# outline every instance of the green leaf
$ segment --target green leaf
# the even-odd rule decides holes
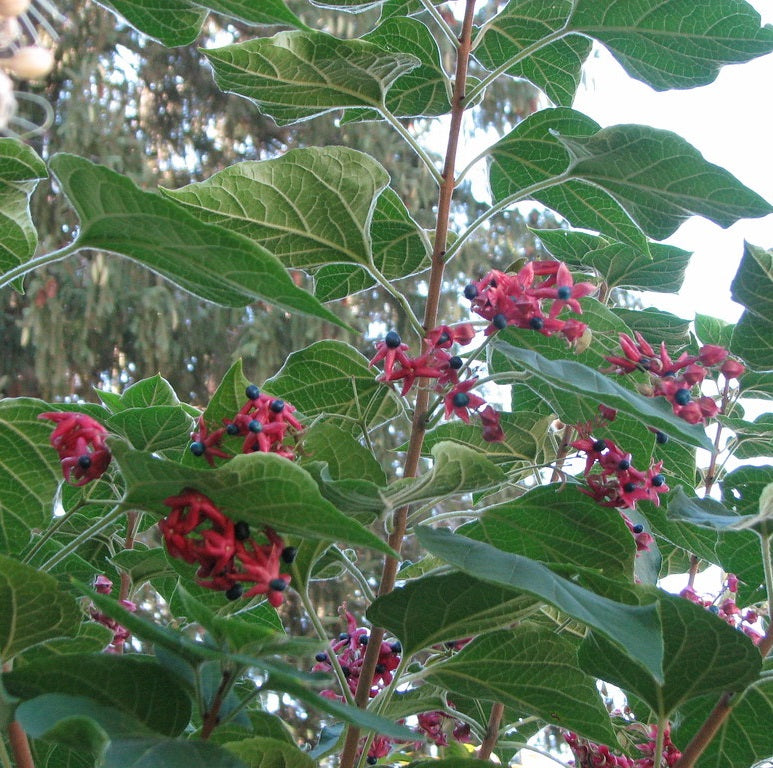
[[[740,356],[752,367],[759,370],[773,368],[773,305],[771,294],[773,290],[773,252],[766,251],[746,242],[743,256],[737,272],[731,284],[732,299],[747,308],[733,331],[731,342],[731,350]]]
[[[172,448],[183,448],[188,443],[193,423],[192,417],[179,405],[177,406],[147,406],[139,408],[128,408],[112,415],[105,421],[105,425],[109,430],[126,438],[135,449],[151,452]]]
[[[161,765],[165,768],[245,768],[245,763],[219,745],[197,740],[186,741],[167,739],[143,739],[135,738],[114,740],[105,754],[102,768],[157,768]]]
[[[489,177],[493,197],[497,202],[510,197],[521,199],[526,195],[553,209],[575,226],[597,231],[647,252],[647,240],[620,204],[598,185],[567,176],[571,161],[570,153],[557,136],[591,137],[599,130],[598,124],[580,112],[564,108],[542,110],[531,115],[491,148],[492,160]],[[538,191],[530,192],[532,185],[540,185]]]
[[[139,262],[202,298],[228,306],[244,306],[255,300],[263,300],[287,310],[320,317],[340,325],[340,321],[311,296],[296,286],[279,261],[259,245],[219,227],[202,223],[178,205],[155,194],[140,190],[126,177],[73,155],[57,154],[50,162],[51,168],[78,214],[80,226],[73,248],[94,248],[119,254]]]
[[[675,88],[689,88],[712,83],[722,65],[747,61],[773,51],[773,27],[760,28],[760,16],[748,3],[737,0],[718,0],[709,4],[697,5],[689,0],[677,0],[673,2],[616,0],[600,3],[595,0],[577,0],[568,26],[570,30],[591,36],[603,43],[631,76],[644,82],[659,91]]]
[[[690,321],[664,311],[651,307],[633,310],[622,307],[614,307],[611,311],[618,317],[633,331],[638,331],[656,347],[660,347],[660,341],[665,342],[666,346],[672,349],[685,347],[690,342]],[[618,348],[617,354],[621,353]]]
[[[304,768],[313,768],[317,763],[307,754],[294,745],[274,739],[262,737],[253,737],[224,744],[224,748],[236,756],[251,768]]]
[[[597,690],[595,680],[578,669],[576,647],[572,642],[558,635],[550,628],[522,624],[515,629],[492,632],[475,639],[449,660],[430,666],[425,673],[427,681],[448,691],[451,699],[454,693],[503,703],[507,706],[536,715],[549,723],[575,731],[595,741],[615,744],[616,738],[607,714]]]
[[[733,698],[729,715],[722,723],[697,764],[698,768],[747,768],[773,755],[773,730],[769,727],[773,719],[773,679],[768,678],[750,687],[742,696]],[[673,736],[678,742],[686,744],[704,723],[717,701],[716,696],[708,696],[688,702],[680,708],[680,716],[675,725]]]
[[[15,139],[0,137],[0,274],[26,261],[34,255],[38,240],[29,210],[29,200],[40,179],[46,178],[48,174],[44,163],[30,147]],[[19,291],[23,288],[20,280],[14,284]]]
[[[121,409],[132,408],[140,408],[150,406],[175,406],[181,404],[170,383],[158,374],[151,377],[138,381],[129,386],[120,396]]]
[[[733,454],[736,459],[746,459],[759,456],[763,457],[773,455],[773,413],[763,413],[751,423],[742,419],[722,418],[721,423],[730,427],[736,434],[733,443]]]
[[[732,352],[742,358],[747,365],[758,371],[769,371],[773,369],[773,321],[764,319],[746,309],[734,329],[730,348]]]
[[[88,654],[101,652],[112,642],[113,632],[107,627],[95,622],[84,622],[79,628],[77,636],[66,638],[57,638],[43,642],[24,652],[23,656],[24,664],[34,663],[39,660],[47,660],[53,657],[67,656],[73,654]]]
[[[418,477],[404,480],[388,488],[384,495],[393,508],[421,501],[438,500],[450,495],[485,490],[496,487],[503,483],[506,477],[502,469],[475,450],[459,444],[450,442],[439,442],[432,447],[433,464],[431,470]]]
[[[508,588],[490,584],[463,573],[454,572],[449,574],[425,576],[376,599],[367,610],[367,618],[376,625],[385,627],[399,638],[406,656],[441,643],[456,641],[490,630],[512,625],[520,617],[532,611],[536,601],[531,595],[519,594]]]
[[[37,417],[42,413],[57,409],[38,400],[23,398],[9,399],[0,400],[0,552],[17,553],[23,550],[29,541],[33,529],[44,529],[50,523],[53,513],[52,500],[62,479],[62,472],[57,453],[51,446],[49,440],[54,425]]]
[[[537,596],[574,618],[599,631],[643,664],[656,679],[662,680],[663,646],[658,608],[655,603],[644,605],[626,605],[594,593],[558,575],[542,564],[519,555],[502,552],[487,544],[441,530],[436,530],[420,525],[416,530],[417,537],[424,547],[450,564],[479,579]]]
[[[216,84],[222,89],[246,97],[255,103],[263,114],[271,115],[280,126],[311,118],[339,108],[366,107],[380,110],[390,87],[400,76],[420,65],[419,58],[403,53],[389,54],[377,45],[360,40],[341,40],[322,32],[293,31],[281,32],[270,38],[260,38],[220,48],[202,51],[213,67]]]
[[[388,184],[390,178],[382,166],[365,154],[343,147],[324,147],[291,150],[281,157],[266,161],[237,163],[205,180],[165,194],[183,205],[202,221],[219,225],[250,238],[264,247],[289,267],[304,268],[338,262],[368,265],[371,259],[370,227],[375,200]],[[336,211],[336,217],[328,216],[328,211]]]
[[[770,509],[764,513],[756,514],[738,515],[716,500],[709,497],[703,498],[689,497],[679,488],[669,502],[668,510],[670,518],[684,521],[702,527],[720,531],[731,530],[744,530],[764,525],[773,526],[773,516]]]
[[[516,499],[487,508],[479,520],[464,526],[461,532],[469,538],[487,543],[502,551],[521,555],[546,564],[577,566],[597,570],[611,578],[631,579],[634,565],[635,545],[621,516],[615,511],[603,508],[575,486],[554,484],[534,488]]]
[[[325,462],[331,477],[336,480],[347,479],[356,479],[369,481],[380,487],[386,486],[387,480],[384,470],[372,452],[355,439],[350,433],[333,423],[325,422],[317,422],[304,432],[303,441],[304,454],[314,461]]]
[[[3,675],[3,683],[8,691],[23,700],[29,700],[41,695],[52,693],[86,697],[101,705],[113,708],[134,718],[149,728],[165,735],[174,736],[181,734],[189,723],[192,707],[190,698],[174,676],[150,657],[137,654],[115,655],[97,653],[61,656],[56,658],[42,659],[24,665]]]
[[[392,17],[383,21],[372,31],[361,38],[375,44],[391,54],[409,54],[418,58],[420,62],[419,66],[398,78],[389,89],[386,100],[386,107],[397,117],[439,116],[448,113],[451,107],[446,87],[447,79],[442,66],[438,44],[427,26],[418,20],[407,17]]]
[[[539,384],[529,384],[551,403],[560,403],[567,423],[581,423],[596,415],[598,403],[612,407],[647,425],[655,428],[682,442],[709,450],[711,444],[702,427],[688,424],[674,415],[669,404],[659,398],[647,398],[623,387],[610,378],[579,363],[572,361],[552,361],[531,350],[517,348],[504,340],[506,336],[493,342],[493,348],[537,377]]]
[[[121,16],[135,29],[169,47],[188,45],[196,40],[207,14],[206,10],[192,5],[186,0],[122,0],[101,0],[101,4]]]
[[[659,600],[663,626],[664,658],[664,680],[660,685],[636,662],[605,639],[592,632],[584,640],[579,651],[580,664],[587,673],[632,692],[649,706],[659,719],[665,719],[684,702],[705,694],[726,691],[741,691],[758,677],[763,659],[749,638],[710,612],[683,598],[661,592]]]
[[[237,456],[215,470],[190,468],[171,461],[132,450],[120,442],[113,442],[114,457],[121,469],[127,487],[124,503],[147,510],[159,518],[170,511],[163,503],[166,498],[179,495],[186,487],[199,490],[235,519],[245,521],[257,530],[267,525],[283,533],[371,547],[382,552],[391,553],[390,549],[380,538],[340,512],[321,496],[313,479],[303,469],[284,458],[274,454],[258,453]]]
[[[702,344],[713,344],[727,348],[730,346],[734,325],[726,322],[720,319],[698,313],[696,313],[694,322],[695,328],[695,334]]]
[[[283,0],[261,0],[257,3],[244,0],[192,0],[193,4],[203,8],[210,9],[216,13],[254,25],[275,25],[292,26],[297,28],[308,29],[304,23],[289,9]]]
[[[756,466],[745,465],[735,469],[724,477],[721,483],[723,503],[739,515],[759,515],[763,516],[771,510],[760,509],[763,494],[767,486],[773,483],[773,465]]]
[[[476,58],[488,69],[493,70],[510,65],[505,71],[508,75],[529,80],[544,91],[551,101],[560,106],[570,106],[579,85],[582,65],[590,52],[592,41],[580,35],[560,35],[573,6],[569,0],[547,3],[536,0],[510,0],[502,11],[486,24],[484,33],[475,52]]]
[[[432,447],[441,442],[454,442],[474,450],[502,468],[507,469],[520,462],[534,462],[541,451],[541,445],[545,430],[552,418],[548,419],[538,414],[522,413],[517,414],[502,412],[500,416],[500,423],[505,435],[505,441],[492,443],[485,441],[480,426],[476,424],[466,424],[460,421],[451,421],[440,424],[427,434],[423,444],[424,455],[430,455]]]
[[[281,370],[265,384],[270,391],[289,401],[307,416],[312,417],[324,414],[341,416],[370,428],[388,421],[401,411],[402,405],[393,390],[376,380],[376,371],[368,366],[368,361],[352,347],[342,342],[327,340],[315,343],[290,355]]]
[[[603,129],[592,135],[579,135],[556,127],[557,139],[573,157],[569,172],[572,178],[584,181],[603,190],[614,198],[649,236],[661,240],[673,234],[683,221],[693,214],[703,216],[726,228],[739,219],[763,216],[773,212],[773,207],[754,192],[745,187],[729,172],[705,160],[695,148],[677,134],[648,126],[619,125]]]
[[[0,554],[0,640],[0,660],[6,662],[22,651],[46,640],[62,637],[73,637],[77,635],[82,616],[80,609],[72,597],[61,590],[55,578],[17,560]]]

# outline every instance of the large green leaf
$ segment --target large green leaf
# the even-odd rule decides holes
[[[371,451],[355,439],[350,432],[331,422],[317,422],[304,432],[303,442],[304,456],[313,461],[325,462],[331,477],[335,480],[352,479],[368,481],[382,487],[388,482],[382,466]]]
[[[503,551],[521,555],[545,563],[572,565],[598,570],[608,577],[630,580],[633,574],[635,545],[618,511],[603,508],[575,486],[547,485],[532,489],[519,498],[488,508],[477,521],[465,526],[462,531],[469,538],[485,542]]]
[[[569,640],[556,634],[551,628],[523,624],[512,630],[503,630],[486,634],[474,640],[449,660],[429,667],[426,673],[428,682],[460,695],[500,702],[509,707],[534,714],[552,724],[576,731],[589,738],[602,743],[615,743],[615,735],[593,678],[578,669],[576,646]]]
[[[741,218],[760,217],[773,212],[773,206],[742,184],[729,172],[705,160],[695,148],[677,134],[648,126],[620,125],[603,129],[591,136],[568,133],[557,138],[573,156],[569,172],[572,177],[603,189],[616,200],[648,235],[656,239],[663,239],[669,236],[691,215],[705,216],[725,228]],[[558,134],[565,133],[557,127]]]
[[[688,700],[713,692],[741,691],[758,677],[762,661],[760,654],[749,638],[710,612],[683,598],[662,592],[659,599],[663,628],[664,654],[664,679],[662,683],[655,681],[642,666],[605,639],[592,632],[583,641],[579,654],[580,664],[586,672],[631,692],[647,703],[658,718],[668,718],[675,709]]]
[[[670,517],[701,527],[720,531],[735,530],[757,529],[761,526],[768,526],[773,532],[773,509],[768,509],[756,514],[739,515],[726,507],[721,503],[709,497],[703,498],[689,497],[679,488],[669,503],[668,509]]]
[[[432,468],[419,477],[399,481],[385,491],[384,496],[393,508],[422,501],[440,500],[444,497],[457,494],[486,490],[497,487],[505,481],[504,471],[479,452],[460,444],[451,442],[441,442],[434,445],[431,450],[433,461]]]
[[[101,705],[112,707],[133,717],[151,729],[169,736],[180,735],[189,723],[192,707],[190,697],[173,674],[157,663],[152,657],[134,654],[120,656],[107,654],[76,654],[34,661],[3,675],[3,684],[9,692],[23,700],[29,700],[46,693],[53,693],[86,696]]]
[[[595,37],[608,48],[631,76],[641,80],[657,90],[694,87],[712,82],[722,65],[746,61],[770,52],[773,48],[773,27],[760,28],[760,17],[753,7],[742,0],[716,0],[710,3],[696,3],[691,0],[611,0],[602,3],[595,0],[576,0],[568,29]]]
[[[147,510],[160,517],[170,510],[163,503],[166,498],[179,495],[186,488],[195,489],[211,498],[216,505],[223,508],[234,520],[243,520],[258,530],[267,525],[283,533],[366,546],[388,553],[390,549],[380,538],[340,512],[320,495],[316,484],[310,475],[294,463],[274,454],[256,452],[248,455],[238,455],[216,470],[196,469],[130,449],[125,444],[115,441],[114,457],[122,472],[127,488],[124,503]]]
[[[47,177],[47,171],[44,163],[30,147],[15,139],[0,137],[0,274],[24,262],[33,256],[38,238],[29,213],[29,199],[39,180]],[[15,287],[21,288],[20,281]]]
[[[281,25],[307,29],[306,25],[289,9],[283,0],[260,0],[256,2],[252,0],[191,0],[192,4],[198,6],[209,9],[219,14],[234,18],[249,24],[260,25]]]
[[[483,65],[492,70],[507,67],[506,74],[527,79],[543,90],[554,103],[561,106],[570,106],[580,81],[581,68],[591,49],[592,41],[580,35],[563,35],[563,29],[573,4],[569,0],[547,3],[537,0],[510,0],[502,11],[485,25],[484,32],[474,54]]]
[[[421,61],[412,55],[401,53],[390,54],[377,45],[360,40],[341,40],[322,32],[293,31],[280,33],[270,38],[259,38],[221,48],[203,50],[214,70],[216,83],[220,88],[250,98],[262,112],[271,116],[281,125],[311,118],[334,109],[355,107],[382,108],[389,87],[402,75],[419,65]]]
[[[0,553],[0,661],[5,662],[24,650],[46,640],[61,637],[74,637],[78,632],[82,614],[74,599],[67,593],[61,590],[56,578]]]
[[[220,225],[246,236],[263,246],[289,267],[304,268],[339,262],[369,265],[371,258],[370,226],[375,200],[390,181],[388,175],[381,165],[367,155],[343,146],[290,150],[280,158],[259,162],[244,162],[233,165],[206,180],[164,193],[184,205],[203,221]]]
[[[328,340],[318,342],[291,354],[280,371],[266,382],[267,389],[292,403],[307,416],[312,417],[324,414],[341,416],[370,427],[381,424],[399,414],[402,405],[393,390],[376,380],[376,370],[368,366],[368,361],[352,347],[342,342]]]
[[[179,46],[188,45],[194,42],[200,31],[207,13],[203,8],[194,6],[187,0],[127,0],[101,0],[101,4],[120,15],[135,29],[167,46]]]
[[[188,442],[193,422],[191,417],[182,407],[178,406],[153,406],[138,408],[128,408],[115,413],[105,421],[105,425],[110,431],[123,436],[137,449],[152,452],[172,448],[184,448]]]
[[[773,730],[769,727],[773,719],[773,679],[768,677],[749,688],[743,695],[734,697],[730,712],[696,764],[700,768],[747,768],[773,756]],[[673,735],[679,744],[685,744],[701,727],[717,702],[717,695],[703,697],[686,703],[680,709]]]
[[[731,295],[733,299],[744,306],[746,310],[734,328],[731,341],[731,350],[740,356],[752,367],[758,370],[766,370],[773,369],[773,272],[773,254],[747,242],[740,265],[731,285]]]
[[[138,188],[126,177],[74,155],[60,154],[51,159],[50,166],[78,215],[81,224],[73,247],[105,250],[128,257],[168,278],[181,287],[205,299],[228,306],[244,306],[252,301],[263,300],[287,310],[318,316],[340,325],[340,321],[314,298],[296,286],[279,261],[263,247],[220,227],[202,223],[176,203]]]
[[[598,132],[599,126],[590,118],[579,112],[567,108],[544,109],[526,118],[512,131],[491,148],[490,186],[496,202],[511,197],[519,199],[523,193],[550,207],[575,226],[597,231],[647,252],[647,243],[642,233],[622,206],[599,185],[591,185],[582,180],[570,178],[568,173],[572,156],[557,136],[591,137]],[[541,187],[535,191],[528,191],[535,184]]]
[[[674,415],[670,406],[661,398],[647,398],[616,383],[613,379],[574,361],[550,360],[531,350],[518,348],[507,342],[507,335],[503,334],[502,339],[493,341],[493,348],[534,375],[529,385],[555,407],[559,407],[566,423],[581,423],[597,415],[597,407],[599,403],[613,408],[686,444],[709,449],[711,444],[703,428],[697,425],[691,425]]]
[[[416,528],[417,537],[424,547],[453,566],[481,580],[535,595],[577,620],[598,630],[645,666],[655,679],[662,680],[663,670],[663,644],[658,606],[655,602],[645,605],[631,605],[620,603],[590,591],[558,575],[542,564],[522,556],[503,552],[489,545],[443,530],[436,530],[426,526]]]
[[[367,610],[368,619],[376,625],[384,627],[400,638],[405,655],[411,655],[421,650],[440,643],[459,640],[493,629],[509,626],[533,610],[538,601],[532,595],[516,593],[511,589],[484,582],[465,573],[455,572],[436,576],[429,575],[410,582],[377,599]]]
[[[32,529],[43,529],[50,523],[53,513],[52,500],[62,477],[59,459],[49,440],[53,425],[38,418],[39,414],[52,410],[50,406],[38,400],[24,398],[14,399],[0,400],[0,552],[17,553],[23,550],[29,541]]]
[[[317,764],[308,753],[300,750],[296,745],[275,739],[263,737],[252,737],[246,739],[224,743],[224,748],[239,758],[250,768],[311,768]]]

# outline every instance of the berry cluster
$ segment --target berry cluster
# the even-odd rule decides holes
[[[319,652],[315,658],[316,662],[312,671],[328,672],[332,670],[330,653],[336,656],[351,692],[355,693],[358,685],[366,648],[370,635],[369,629],[357,626],[356,621],[352,614],[346,611],[347,631],[340,634],[335,642],[331,642],[330,652]],[[397,640],[390,643],[382,642],[370,693],[371,698],[375,696],[392,681],[393,673],[400,661],[401,645]],[[330,690],[321,693],[328,698],[344,701],[343,697]]]
[[[657,731],[657,726],[649,726],[648,735],[648,740],[635,746],[644,755],[640,758],[633,759],[626,756],[613,754],[607,746],[598,744],[585,739],[572,732],[564,732],[564,738],[574,755],[575,760],[572,764],[579,768],[669,768],[675,765],[682,754],[672,742],[670,736],[670,727],[666,727],[663,734],[663,743],[662,758],[659,766],[654,765]]]
[[[504,435],[499,422],[499,413],[481,397],[471,391],[477,383],[477,376],[460,381],[460,372],[464,365],[462,358],[448,351],[454,343],[464,346],[470,343],[475,335],[474,328],[468,322],[453,326],[441,325],[431,331],[425,340],[426,352],[418,357],[410,357],[407,353],[408,345],[403,343],[397,331],[389,331],[383,340],[376,343],[376,354],[370,361],[371,366],[383,361],[384,369],[378,380],[387,382],[403,381],[401,395],[406,396],[418,378],[436,379],[435,391],[443,396],[446,420],[455,415],[469,424],[471,411],[481,419],[484,439],[489,442],[504,441]]]
[[[614,366],[606,371],[623,375],[637,370],[649,372],[650,384],[642,390],[645,395],[665,397],[671,404],[675,414],[691,424],[702,423],[718,414],[719,408],[714,399],[708,396],[693,397],[695,391],[709,374],[716,375],[715,367],[720,366],[719,371],[728,381],[742,375],[746,369],[741,363],[729,357],[726,349],[717,345],[705,345],[700,348],[698,355],[683,353],[675,360],[670,357],[662,341],[658,352],[637,332],[635,341],[625,334],[620,333],[620,346],[625,356],[611,356],[604,358]]]
[[[290,433],[294,435],[302,430],[302,425],[294,415],[295,407],[281,399],[261,393],[257,386],[249,385],[245,391],[247,401],[233,418],[223,420],[224,426],[210,432],[202,416],[199,417],[197,430],[191,434],[192,442],[189,450],[196,456],[203,456],[212,467],[216,457],[228,459],[234,455],[223,450],[223,442],[226,436],[243,438],[240,453],[267,452],[276,453],[289,459],[295,459],[295,450],[293,446],[286,444],[285,439]]]
[[[104,650],[109,653],[121,654],[123,650],[123,646],[132,634],[115,620],[102,613],[92,604],[89,608],[89,615],[95,621],[105,626],[113,632],[113,637],[110,643]],[[94,590],[100,594],[109,595],[112,590],[112,581],[102,574],[94,579]],[[121,599],[118,603],[130,612],[136,611],[136,604],[126,599]]]
[[[282,603],[283,593],[290,581],[290,576],[279,572],[280,562],[291,563],[295,556],[295,548],[285,546],[281,538],[270,527],[263,528],[265,543],[258,544],[252,536],[249,525],[244,521],[235,522],[226,515],[206,496],[192,489],[185,489],[180,495],[167,498],[164,503],[172,509],[169,515],[158,523],[169,555],[189,563],[198,563],[197,582],[202,587],[223,591],[229,600],[265,594],[272,606],[277,607]],[[253,585],[245,592],[243,582]]]
[[[470,743],[470,725],[445,712],[439,710],[418,714],[418,721],[419,729],[433,742],[438,746],[447,746],[449,730],[453,739],[460,743]]]
[[[58,452],[64,477],[67,482],[77,481],[73,485],[80,486],[100,477],[106,470],[111,460],[111,454],[104,441],[108,433],[103,426],[86,414],[74,412],[48,412],[39,414],[38,418],[50,420],[58,424],[50,436],[50,443]]]
[[[471,310],[491,323],[484,332],[489,335],[508,326],[535,330],[547,336],[559,333],[569,341],[576,341],[582,337],[587,325],[574,319],[562,320],[556,316],[566,307],[578,314],[583,313],[578,300],[594,292],[596,287],[589,283],[574,283],[571,273],[564,263],[551,260],[529,262],[515,274],[508,274],[495,270],[491,271],[479,281],[468,284],[464,290],[465,297],[471,301]]]
[[[764,637],[753,625],[759,621],[759,613],[753,609],[742,610],[736,603],[736,597],[738,585],[738,578],[733,574],[728,574],[722,591],[717,598],[699,595],[692,587],[688,586],[680,592],[680,596],[716,614],[731,626],[743,632],[757,645]]]

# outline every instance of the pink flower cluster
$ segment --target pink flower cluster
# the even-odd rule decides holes
[[[192,442],[190,449],[195,456],[203,456],[212,467],[215,457],[229,459],[235,454],[223,451],[223,443],[227,436],[243,438],[240,453],[265,452],[276,453],[289,459],[295,459],[295,448],[284,441],[286,437],[302,431],[302,425],[294,415],[295,407],[281,399],[264,394],[254,385],[249,385],[245,391],[247,401],[233,418],[223,420],[224,426],[211,432],[204,421],[203,415],[199,417],[197,430],[191,434]]]
[[[450,731],[453,739],[460,743],[470,743],[470,725],[443,711],[438,710],[419,714],[418,719],[419,729],[433,742],[438,746],[448,746],[448,732]]]
[[[466,423],[470,422],[471,412],[480,418],[483,428],[483,439],[489,442],[504,441],[504,434],[500,425],[499,413],[480,396],[471,391],[477,383],[477,376],[461,381],[459,373],[465,364],[461,357],[453,355],[448,351],[454,343],[464,346],[471,342],[475,334],[474,328],[468,322],[453,326],[441,325],[431,331],[425,340],[425,347],[427,351],[417,357],[410,357],[407,352],[409,348],[395,331],[389,331],[383,340],[376,343],[376,353],[370,362],[370,366],[383,361],[384,369],[378,380],[387,382],[402,381],[401,396],[405,396],[419,378],[436,379],[435,391],[443,395],[446,420],[455,415]]]
[[[101,476],[106,470],[111,460],[111,454],[105,442],[108,432],[102,425],[86,414],[75,412],[48,412],[39,414],[38,418],[50,420],[58,424],[50,436],[50,443],[57,450],[65,480],[77,486],[81,486]]]
[[[637,332],[635,341],[625,334],[620,333],[620,343],[624,356],[611,356],[604,358],[614,365],[607,372],[626,374],[636,370],[647,371],[650,376],[650,386],[644,390],[647,395],[665,397],[671,404],[675,414],[690,423],[705,423],[706,419],[717,415],[719,408],[713,397],[699,395],[693,399],[694,392],[709,374],[715,375],[717,366],[727,381],[743,375],[745,368],[741,363],[729,357],[726,349],[717,345],[705,345],[700,348],[698,355],[683,353],[675,360],[670,357],[663,341],[658,352]]]
[[[484,333],[489,335],[508,326],[535,330],[547,336],[560,333],[569,341],[577,341],[586,330],[587,325],[574,319],[560,320],[557,316],[566,307],[578,314],[583,313],[578,300],[594,292],[596,287],[589,283],[574,283],[571,273],[564,263],[552,260],[528,262],[517,274],[507,274],[494,269],[479,281],[466,286],[464,296],[471,301],[471,310],[491,323]]]
[[[197,583],[206,588],[224,591],[229,600],[265,594],[272,606],[277,607],[282,603],[283,593],[290,581],[290,575],[280,573],[280,559],[286,563],[291,563],[295,555],[295,548],[285,547],[283,540],[269,527],[264,528],[265,543],[259,544],[252,538],[248,524],[243,521],[235,522],[226,515],[206,496],[192,489],[185,489],[180,495],[167,498],[164,503],[173,510],[158,524],[168,552],[171,556],[189,563],[198,563]],[[254,585],[245,592],[242,582]]]
[[[124,645],[132,634],[115,620],[102,613],[92,604],[89,609],[89,615],[95,621],[110,629],[113,633],[113,637],[109,645],[105,648],[105,652],[118,654],[122,653]],[[112,590],[112,581],[102,574],[94,579],[94,590],[100,594],[109,595]],[[126,599],[120,599],[119,604],[130,612],[136,611],[136,604]]]
[[[662,759],[659,766],[654,765],[657,730],[657,726],[653,725],[649,727],[649,737],[647,741],[635,746],[644,756],[635,759],[622,755],[614,755],[606,745],[600,745],[582,738],[572,732],[564,732],[564,738],[575,756],[573,764],[578,768],[669,768],[675,765],[682,754],[672,742],[670,736],[670,727],[666,727],[663,736],[663,744]]]
[[[759,613],[752,608],[743,610],[735,603],[738,585],[738,578],[733,574],[728,574],[722,593],[715,599],[708,596],[701,596],[692,587],[688,586],[680,592],[680,596],[714,613],[731,626],[743,632],[757,645],[763,638],[763,634],[753,626],[759,620]]]

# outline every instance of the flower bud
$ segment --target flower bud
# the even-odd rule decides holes
[[[726,359],[721,368],[721,372],[728,380],[741,377],[745,371],[745,366],[738,361],[731,359]]]
[[[727,349],[718,345],[709,344],[702,347],[699,352],[698,360],[705,365],[710,366],[717,365],[726,359],[728,355]]]

